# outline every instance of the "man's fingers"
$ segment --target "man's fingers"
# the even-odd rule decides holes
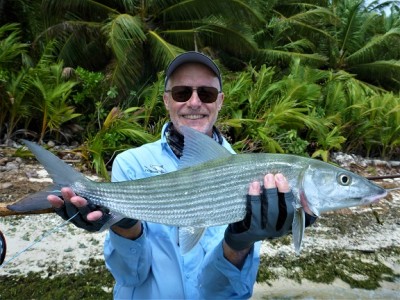
[[[261,190],[260,185],[261,184],[257,181],[255,181],[250,184],[248,194],[254,196],[260,195]]]
[[[48,194],[47,199],[54,208],[60,208],[64,205],[64,201],[62,199],[55,195],[49,195]]]
[[[76,195],[71,188],[67,187],[65,187],[61,189],[61,193],[64,200],[66,201],[70,201],[71,198],[75,196],[76,196]]]
[[[63,199],[55,195],[49,195],[47,196],[47,200],[49,201],[53,208],[57,208],[56,209],[60,208],[65,205],[64,201],[68,201],[75,195],[72,189],[68,187],[65,187],[61,189],[61,194]]]
[[[55,195],[49,195],[48,194],[47,199],[51,204],[54,208],[60,208],[65,204],[64,201],[72,203],[75,206],[79,208],[82,207],[86,206],[88,203],[86,199],[76,195],[72,189],[68,187],[65,187],[61,189],[62,199],[59,197]]]
[[[289,183],[288,182],[286,178],[280,173],[279,173],[275,175],[275,179],[276,187],[277,187],[279,192],[284,193],[286,193],[290,191]]]
[[[103,213],[101,211],[97,210],[97,211],[90,212],[88,215],[87,213],[87,217],[86,217],[89,222],[93,222],[98,220],[103,217]]]
[[[79,207],[83,207],[88,205],[88,203],[86,199],[79,196],[72,196],[74,197],[70,198],[70,202],[74,205],[79,208]]]
[[[276,188],[276,185],[274,175],[269,173],[270,174],[266,174],[264,178],[264,187],[265,189],[269,189]]]
[[[265,189],[272,189],[277,188],[279,192],[284,193],[286,193],[290,191],[290,187],[288,182],[286,178],[281,173],[273,174],[269,173],[264,176],[263,184]],[[250,184],[249,191],[248,195],[256,195],[260,194],[260,184],[257,182],[253,182]]]

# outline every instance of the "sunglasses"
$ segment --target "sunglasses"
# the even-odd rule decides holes
[[[196,90],[199,98],[203,103],[212,103],[216,101],[219,93],[222,92],[217,89],[218,88],[213,87],[203,86],[198,87],[184,86],[175,86],[170,89],[171,90],[167,90],[164,92],[171,92],[172,98],[177,102],[184,102],[188,101],[191,97],[193,93],[194,90]]]

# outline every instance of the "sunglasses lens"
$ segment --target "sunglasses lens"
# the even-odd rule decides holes
[[[198,89],[197,87],[197,92],[200,99],[203,103],[212,103],[216,101],[218,96],[218,91],[216,88],[212,87],[199,87]]]
[[[177,102],[184,102],[188,101],[191,97],[193,92],[193,88],[189,86],[174,86],[176,87],[172,87],[171,92],[172,98]],[[198,86],[197,91],[198,96],[203,103],[212,103],[216,101],[219,93],[218,89],[214,87],[199,87]]]
[[[171,89],[171,94],[173,99],[178,102],[185,102],[189,100],[192,94],[192,88],[188,86],[176,86]]]

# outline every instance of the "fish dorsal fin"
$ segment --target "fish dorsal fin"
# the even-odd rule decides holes
[[[179,227],[178,233],[179,237],[179,242],[180,248],[182,255],[184,255],[190,251],[199,241],[203,235],[205,231],[206,228],[200,227]]]
[[[215,159],[219,158],[228,157],[232,155],[230,152],[213,139],[206,135],[200,132],[186,126],[182,126],[181,129],[184,136],[184,144],[183,153],[179,163],[178,168],[180,169],[193,166]]]

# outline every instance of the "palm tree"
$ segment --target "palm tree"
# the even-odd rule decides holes
[[[0,137],[5,131],[5,141],[7,144],[17,124],[22,117],[26,115],[28,109],[23,100],[26,90],[25,78],[26,72],[24,66],[29,65],[30,60],[27,54],[28,45],[21,42],[21,31],[18,24],[12,23],[0,27]]]
[[[400,82],[395,79],[400,77],[400,56],[397,50],[400,43],[400,28],[399,9],[393,10],[391,15],[386,15],[381,10],[383,6],[378,4],[379,1],[374,1],[367,5],[367,1],[361,0],[345,0],[343,1],[333,1],[327,4],[325,8],[331,10],[331,25],[324,27],[325,36],[321,35],[318,40],[314,40],[316,47],[315,51],[320,54],[329,58],[326,65],[323,67],[336,71],[344,71],[355,76],[359,80],[376,87],[397,90],[400,88]],[[398,3],[398,1],[386,1],[384,5]]]
[[[387,1],[383,4],[379,4],[380,1],[374,1],[367,5],[367,1],[363,0],[317,1],[304,1],[284,0],[280,1],[270,2],[271,6],[264,12],[266,20],[269,20],[262,29],[255,34],[255,39],[259,48],[258,56],[254,62],[257,66],[266,63],[272,64],[286,68],[294,58],[300,59],[304,63],[318,68],[344,71],[354,75],[360,80],[377,87],[392,90],[400,90],[400,54],[398,50],[400,43],[400,10],[399,1]],[[391,14],[387,15],[381,11],[383,7],[393,4]]]
[[[59,58],[63,59],[66,65],[73,67],[79,65],[89,69],[106,70],[111,86],[117,86],[120,95],[126,97],[134,87],[154,79],[157,72],[164,69],[170,60],[185,49],[203,51],[214,57],[220,51],[227,55],[244,58],[249,57],[255,51],[256,46],[252,39],[251,25],[265,22],[258,12],[259,1],[251,1],[231,0],[198,0],[184,1],[180,0],[138,1],[126,1],[120,0],[110,1],[100,0],[96,1],[72,0],[63,1],[51,0],[43,0],[43,9],[47,24],[47,30],[37,39],[37,43],[55,37],[59,42]]]
[[[347,0],[345,1],[338,1],[333,5],[332,9],[340,23],[336,26],[332,28],[331,33],[335,38],[335,43],[331,44],[328,55],[330,55],[330,67],[336,70],[344,70],[349,73],[356,75],[358,79],[380,87],[388,89],[400,89],[400,56],[398,49],[400,42],[400,14],[395,12],[388,16],[384,14],[376,12],[373,5],[379,1],[375,1],[370,6],[366,6],[366,1],[355,1]]]
[[[303,62],[315,66],[325,65],[328,59],[326,55],[317,51],[319,40],[324,39],[331,39],[330,33],[325,30],[332,22],[334,18],[331,11],[327,7],[319,6],[327,3],[327,1],[312,1],[312,4],[307,3],[311,1],[301,1],[285,0],[281,1],[270,1],[264,12],[265,19],[269,21],[255,33],[255,38],[259,49],[257,57],[254,62],[259,65],[266,63],[287,68],[293,59],[299,59]]]

